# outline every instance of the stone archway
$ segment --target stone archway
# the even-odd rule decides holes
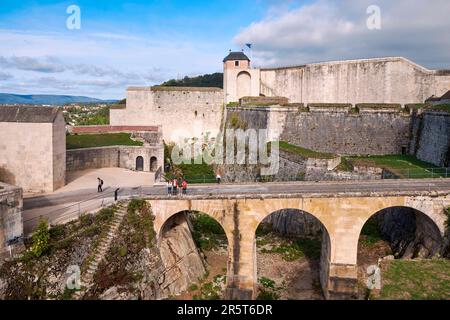
[[[358,294],[359,298],[367,298],[367,294],[374,290],[379,295],[382,288],[381,275],[381,270],[387,271],[388,261],[392,259],[399,260],[429,259],[438,256],[443,252],[444,246],[444,239],[438,226],[434,220],[427,214],[415,208],[404,206],[392,206],[380,210],[372,214],[366,221],[359,235],[357,254],[358,278]],[[372,277],[373,285],[367,286],[369,276]],[[381,259],[390,257],[387,261]],[[378,277],[372,272],[377,272]]]
[[[245,71],[241,71],[237,76],[237,98],[239,99],[243,97],[251,96],[251,74]]]
[[[326,228],[318,218],[308,212],[292,208],[287,208],[270,213],[262,220],[257,229],[255,238],[256,270],[260,298],[269,299],[274,294],[283,299],[306,300],[315,299],[324,299],[321,289],[317,289],[322,281],[327,282],[331,248],[330,237]],[[266,285],[268,281],[271,286],[276,286],[276,292]]]
[[[136,159],[136,171],[144,171],[144,158],[142,156],[138,156]]]
[[[391,206],[379,210],[368,217],[365,222],[362,229],[359,234],[359,239],[366,233],[370,233],[374,228],[378,228],[379,236],[385,238],[390,244],[394,253],[399,257],[416,258],[428,258],[433,256],[439,252],[443,244],[443,237],[439,227],[435,221],[428,215],[424,212],[415,208],[407,206]],[[366,230],[371,223],[371,230]]]

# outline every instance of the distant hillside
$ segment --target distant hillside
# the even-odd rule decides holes
[[[0,93],[0,104],[34,104],[41,105],[39,104],[57,105],[61,105],[73,103],[99,103],[103,102],[106,103],[115,102],[115,100],[104,100],[93,98],[81,96],[55,95],[20,95],[16,94]]]
[[[187,77],[187,76],[180,80],[173,79],[163,83],[162,86],[167,86],[190,87],[214,87],[223,88],[223,73],[213,73],[215,74],[210,74],[194,77]]]

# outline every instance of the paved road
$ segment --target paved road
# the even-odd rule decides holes
[[[215,195],[219,196],[242,195],[249,196],[253,195],[304,194],[322,194],[326,196],[342,193],[365,192],[392,192],[438,191],[450,193],[450,179],[436,179],[432,180],[389,180],[367,181],[331,182],[304,182],[251,184],[193,185],[189,187],[188,196],[206,196]],[[24,199],[24,208],[23,217],[25,234],[32,232],[40,217],[45,216],[52,224],[69,222],[84,212],[92,212],[114,203],[114,193],[115,187],[110,187],[105,189],[104,193],[98,194],[96,190],[88,189],[28,198]],[[154,187],[122,188],[119,193],[119,199],[134,196],[150,196],[167,197],[167,190],[165,186],[156,186]]]
[[[419,180],[389,180],[367,181],[329,182],[303,182],[281,183],[241,184],[226,184],[218,185],[214,184],[202,185],[193,185],[189,187],[189,195],[195,196],[208,195],[228,195],[275,194],[297,194],[320,193],[329,194],[347,192],[378,192],[401,191],[450,191],[450,179],[423,179]],[[24,210],[78,202],[92,199],[113,198],[115,188],[106,188],[103,194],[99,194],[94,190],[83,190],[29,198],[24,200]],[[165,186],[158,186],[154,187],[126,188],[119,190],[119,196],[137,195],[148,196],[162,196],[166,195],[167,191]]]

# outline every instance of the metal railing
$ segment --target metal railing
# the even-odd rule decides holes
[[[373,172],[356,172],[352,171],[346,172],[342,172],[342,180],[373,180],[379,179],[381,180],[404,179],[427,179],[450,178],[450,168],[410,168],[408,169],[383,169],[382,172],[377,173]],[[245,182],[274,182],[314,181],[315,179],[310,178],[306,180],[305,174],[295,176],[289,176],[281,178],[276,176],[263,176],[255,177],[250,181]],[[193,184],[216,183],[215,177],[210,175],[195,175],[184,177],[188,183]],[[317,174],[318,177],[323,176],[324,178],[317,180],[331,180],[326,177],[331,173],[329,172],[325,171]],[[346,174],[349,176],[346,178]]]

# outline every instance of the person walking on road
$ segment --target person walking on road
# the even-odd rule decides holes
[[[218,173],[216,177],[217,184],[221,184],[221,177],[219,173]]]
[[[102,188],[104,183],[102,179],[98,178],[97,177],[98,181],[98,191],[99,193],[104,191],[103,190]]]
[[[181,185],[182,189],[182,192],[185,196],[187,193],[187,182],[184,178]]]

